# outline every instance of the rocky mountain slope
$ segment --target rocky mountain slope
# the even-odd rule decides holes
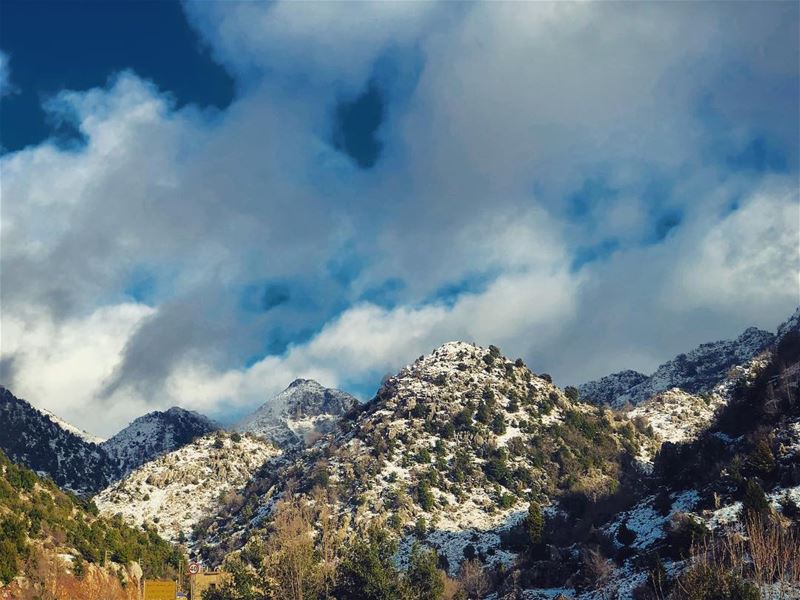
[[[747,329],[737,339],[706,343],[659,366],[652,375],[645,376],[634,371],[624,371],[606,376],[598,380],[587,382],[578,387],[581,397],[584,401],[621,408],[628,404],[637,405],[662,392],[675,388],[692,395],[712,393],[713,388],[723,382],[732,368],[746,364],[772,347],[781,335],[792,328],[792,318],[797,322],[800,318],[797,313],[780,327],[778,335],[752,327]]]
[[[203,520],[216,513],[224,506],[242,502],[242,498],[237,492],[245,485],[256,470],[280,452],[264,440],[248,434],[243,435],[218,432],[203,436],[180,448],[146,463],[96,496],[94,500],[103,515],[120,515],[130,524],[152,528],[166,539],[176,543],[191,541],[193,529]]]
[[[263,438],[281,448],[297,447],[311,443],[322,435],[333,431],[340,418],[359,404],[354,397],[342,391],[324,387],[314,380],[297,379],[281,392],[235,426],[235,430],[244,433],[249,433]]]
[[[22,399],[17,398],[7,389],[0,387],[0,448],[14,461],[25,465],[40,474],[49,476],[61,487],[80,494],[88,494],[104,488],[117,477],[118,469],[116,463],[102,448],[78,433],[76,428],[64,426],[63,421],[41,411]]]
[[[616,373],[610,374],[599,379],[585,383],[578,387],[580,398],[584,401],[599,405],[603,405],[614,406],[616,399],[624,394],[629,390],[647,381],[649,377],[642,373],[632,370],[626,370]]]
[[[514,552],[501,548],[500,538],[522,520],[530,499],[545,502],[568,493],[605,494],[615,487],[641,446],[654,443],[629,423],[606,409],[572,401],[546,378],[537,377],[520,361],[508,361],[494,346],[487,350],[461,341],[443,345],[386,381],[373,400],[359,407],[342,424],[343,431],[330,434],[305,451],[263,468],[243,491],[244,503],[255,511],[233,511],[210,527],[199,548],[211,563],[268,525],[274,502],[289,490],[307,497],[325,495],[335,510],[351,517],[356,528],[375,520],[386,521],[399,535],[406,550],[417,537],[438,550],[453,572],[471,551],[492,564],[513,562]]]
[[[630,419],[642,419],[652,428],[657,439],[666,442],[688,442],[696,438],[710,425],[717,414],[731,399],[738,387],[751,384],[768,365],[772,354],[768,350],[743,365],[738,365],[730,369],[723,380],[707,393],[699,394],[691,394],[677,387],[656,394],[638,405],[626,414]]]
[[[118,479],[141,465],[161,455],[186,445],[199,436],[218,430],[220,426],[201,414],[174,406],[166,411],[154,411],[136,419],[124,429],[100,445],[119,465]]]

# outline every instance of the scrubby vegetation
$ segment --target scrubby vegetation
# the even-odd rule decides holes
[[[157,577],[174,574],[178,569],[182,556],[180,551],[163,540],[154,531],[142,531],[124,525],[119,518],[108,519],[100,517],[94,504],[59,489],[52,481],[40,478],[33,472],[10,461],[4,453],[0,452],[0,583],[7,584],[25,570],[26,563],[40,551],[64,552],[73,556],[75,568],[80,571],[84,564],[102,563],[107,559],[125,565],[132,561],[139,561],[146,576]]]
[[[415,544],[410,552],[405,570],[396,566],[397,539],[393,532],[375,522],[356,532],[350,529],[348,521],[342,520],[324,508],[315,509],[301,501],[295,500],[281,502],[277,505],[269,534],[265,541],[253,540],[243,549],[225,560],[225,568],[231,575],[230,579],[218,589],[206,591],[202,600],[326,600],[433,600],[478,598],[470,592],[487,589],[480,584],[484,569],[473,564],[462,578],[450,579],[440,567],[436,551]],[[323,526],[316,537],[313,528],[315,523]]]

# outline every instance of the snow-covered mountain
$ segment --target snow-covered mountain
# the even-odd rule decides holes
[[[589,402],[608,404],[618,409],[629,403],[635,406],[660,393],[677,387],[688,394],[697,395],[711,392],[715,386],[722,382],[731,368],[745,364],[772,346],[776,340],[776,336],[769,332],[752,327],[745,330],[737,339],[706,343],[659,366],[653,374],[642,379],[634,371],[623,371],[583,384],[578,388],[582,399]]]
[[[142,465],[123,479],[104,490],[93,499],[102,513],[110,516],[121,514],[126,521],[134,525],[154,527],[163,538],[176,543],[190,541],[193,530],[199,522],[241,500],[237,492],[264,463],[280,453],[274,446],[254,436],[218,432],[202,436],[176,450],[163,455]]]
[[[94,435],[71,424],[46,409],[36,408],[51,420],[62,428],[78,436],[87,442],[100,445],[105,439]]]
[[[22,464],[42,475],[50,476],[59,486],[79,494],[89,494],[104,488],[116,478],[118,470],[115,461],[84,432],[49,413],[36,408],[24,400],[17,398],[6,388],[0,387],[0,447],[14,461]]]
[[[770,352],[764,352],[743,365],[737,365],[728,370],[724,379],[709,392],[701,394],[691,394],[677,387],[655,394],[629,411],[627,415],[629,419],[642,419],[652,428],[657,439],[662,442],[688,442],[694,440],[710,425],[719,410],[731,401],[737,386],[750,385],[769,364]]]
[[[600,494],[614,487],[623,467],[643,446],[653,442],[607,409],[573,401],[547,379],[537,377],[520,361],[508,361],[494,346],[487,349],[463,342],[451,342],[422,357],[383,384],[374,399],[350,412],[339,429],[298,454],[287,456],[256,476],[242,492],[248,511],[233,511],[226,519],[217,519],[206,537],[207,547],[217,553],[244,541],[268,522],[274,502],[289,488],[296,495],[314,496],[314,488],[323,488],[339,514],[349,514],[356,528],[374,519],[390,519],[402,540],[401,547],[407,551],[416,535],[440,551],[454,573],[471,548],[489,564],[511,563],[515,553],[501,547],[501,537],[523,519],[529,499],[544,502],[578,488]]]
[[[599,405],[613,405],[615,399],[624,394],[633,387],[645,382],[649,378],[645,374],[632,370],[627,370],[605,376],[597,380],[591,381],[579,386],[580,399]]]
[[[792,331],[800,331],[800,305],[793,314],[793,315],[778,327],[776,336],[778,340],[782,339]]]
[[[176,407],[163,411],[154,411],[136,419],[124,429],[100,445],[119,465],[119,478],[156,457],[179,448],[191,442],[198,437],[220,429],[219,425],[199,413]]]
[[[339,419],[357,405],[358,401],[351,395],[342,391],[325,387],[315,381],[306,379],[297,379],[281,392],[235,426],[235,430],[244,433],[250,433],[263,438],[281,448],[297,447],[311,443],[320,436],[334,430]]]

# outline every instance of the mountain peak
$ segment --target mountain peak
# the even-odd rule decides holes
[[[125,428],[101,445],[111,456],[117,459],[124,474],[162,454],[176,449],[190,442],[200,436],[220,429],[219,425],[203,415],[177,406],[174,406],[164,411],[153,411],[137,418]]]
[[[320,383],[315,380],[311,379],[303,378],[296,378],[287,386],[286,390],[298,387],[306,387],[325,388]]]
[[[253,413],[245,418],[234,428],[238,431],[248,433],[264,438],[282,448],[298,446],[332,430],[339,418],[358,404],[357,400],[351,395],[343,391],[325,387],[315,380],[299,378],[293,381],[281,392],[266,402]]]
[[[23,464],[40,474],[47,474],[60,486],[80,494],[92,493],[106,486],[116,476],[116,464],[94,441],[89,439],[76,428],[48,412],[40,410],[24,400],[16,397],[4,387],[0,387],[0,447],[12,460]]]

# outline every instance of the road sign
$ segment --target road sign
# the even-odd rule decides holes
[[[175,600],[177,589],[177,584],[175,581],[157,580],[145,580],[144,585],[144,600]]]
[[[197,563],[192,562],[194,563],[190,563],[188,567],[188,571],[190,575],[195,575],[199,573],[200,571],[200,565]]]

